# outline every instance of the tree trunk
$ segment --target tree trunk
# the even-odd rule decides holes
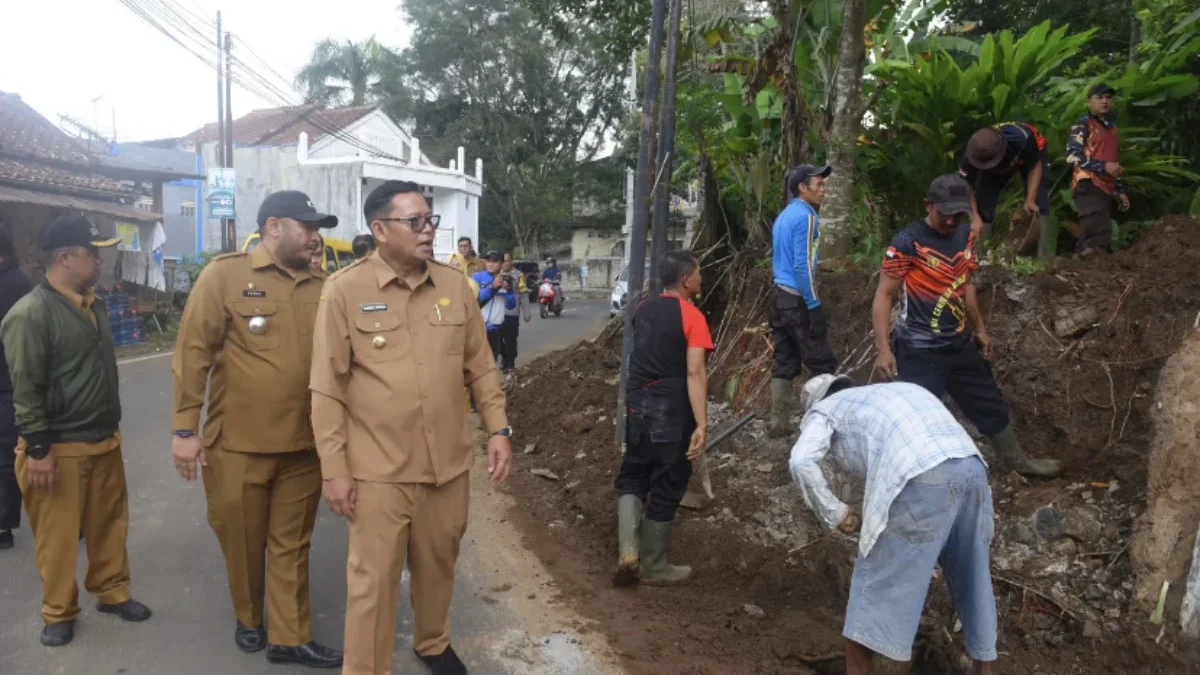
[[[854,207],[854,173],[856,154],[856,141],[861,127],[862,111],[862,82],[865,54],[864,32],[866,0],[846,0],[842,34],[839,39],[837,68],[834,73],[834,107],[829,137],[827,162],[832,168],[832,173],[827,182],[820,220],[822,261],[842,261],[849,252],[852,241],[852,215]]]

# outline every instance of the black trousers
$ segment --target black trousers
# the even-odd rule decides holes
[[[947,393],[983,435],[992,436],[1006,429],[1010,422],[1009,412],[989,364],[973,341],[959,348],[941,349],[915,349],[902,340],[893,340],[893,349],[897,364],[899,380],[922,386],[940,399]]]
[[[0,530],[11,530],[19,527],[22,503],[21,494],[15,475],[15,449],[17,442],[17,433],[11,392],[0,393]]]
[[[634,495],[643,500],[649,499],[645,513],[647,519],[659,522],[670,522],[675,518],[680,503],[687,491],[692,471],[691,461],[686,456],[694,426],[647,419],[633,409],[627,412],[626,451],[615,484],[619,495]]]
[[[773,287],[771,293],[769,315],[774,353],[772,378],[791,380],[800,374],[802,364],[807,365],[812,374],[834,374],[839,364],[829,344],[827,330],[814,330],[811,325],[809,311],[802,297],[794,295]]]
[[[1020,174],[1022,194],[1025,194],[1025,182],[1032,167],[1023,167],[1018,170],[1005,173],[980,172],[973,187],[977,205],[981,218],[986,225],[994,222],[996,208],[1001,192],[1015,175]],[[1037,201],[1041,215],[1050,214],[1050,190],[1052,183],[1048,153],[1043,149],[1040,161],[1042,168],[1042,174],[1037,193]]]
[[[1089,248],[1097,248],[1107,251],[1111,250],[1112,228],[1112,213],[1113,197],[1099,188],[1090,180],[1081,180],[1071,192],[1080,218],[1080,238],[1077,244],[1077,251],[1081,252]]]
[[[506,371],[514,369],[518,351],[518,341],[520,326],[520,316],[506,316],[500,328],[502,370]]]
[[[487,340],[493,356],[493,360],[499,357],[502,353],[501,331],[499,328],[487,331]]]

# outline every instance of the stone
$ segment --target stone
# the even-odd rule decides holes
[[[1042,541],[1051,542],[1060,539],[1067,534],[1068,517],[1065,512],[1053,506],[1043,506],[1036,510],[1033,516],[1033,526],[1038,536]]]
[[[1099,311],[1094,307],[1085,305],[1071,308],[1061,307],[1055,312],[1054,333],[1059,339],[1076,338],[1080,337],[1092,328],[1099,318]]]
[[[524,447],[523,454],[527,455],[537,453],[537,443],[529,443]]]
[[[1021,520],[1016,522],[1012,529],[1011,537],[1014,542],[1033,547],[1037,546],[1038,542],[1038,534],[1033,524],[1026,520]]]
[[[1074,540],[1067,538],[1056,542],[1051,546],[1051,550],[1057,554],[1069,557],[1075,556],[1078,552],[1078,547]]]
[[[746,604],[742,607],[745,614],[753,618],[760,619],[765,618],[765,611],[761,608],[752,604]]]
[[[531,469],[531,474],[552,481],[557,481],[560,479],[558,475],[549,469],[539,468],[535,469]]]
[[[1121,617],[1121,610],[1116,608],[1112,608],[1105,611],[1105,617],[1116,619]]]
[[[1104,634],[1101,628],[1097,623],[1090,621],[1085,621],[1082,632],[1083,636],[1090,639],[1100,639]]]
[[[1069,562],[1064,558],[1048,559],[1044,559],[1036,563],[1034,569],[1033,576],[1042,578],[1061,575],[1066,573],[1069,568]]]
[[[1099,601],[1105,599],[1108,595],[1104,589],[1101,586],[1094,584],[1088,586],[1084,593],[1084,599],[1090,601]]]
[[[770,474],[773,470],[773,466],[770,462],[758,464],[756,468],[759,473]]]
[[[1088,506],[1078,506],[1067,510],[1066,534],[1076,540],[1085,543],[1095,543],[1103,537],[1104,526],[1098,509]]]

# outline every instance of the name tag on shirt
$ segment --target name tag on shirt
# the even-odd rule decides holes
[[[265,291],[261,290],[243,290],[243,297],[254,298],[265,298],[267,295]]]
[[[362,313],[382,312],[387,310],[388,306],[386,303],[365,303],[360,305],[360,309]]]

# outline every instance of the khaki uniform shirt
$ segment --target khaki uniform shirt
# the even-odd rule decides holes
[[[74,458],[98,455],[106,453],[120,446],[120,433],[118,432],[113,436],[103,441],[90,443],[84,442],[73,442],[51,443],[49,450],[55,457]],[[85,295],[81,295],[70,288],[53,283],[47,276],[46,281],[51,287],[74,305],[80,308],[90,319],[94,327],[98,327],[95,313],[90,310],[96,296],[90,291]],[[18,440],[18,451],[25,452],[24,438]]]
[[[418,280],[405,281],[375,252],[334,276],[328,281],[318,314],[312,365],[313,423],[324,479],[349,476],[362,481],[443,484],[470,470],[473,460],[471,430],[463,403],[463,386],[469,387],[489,433],[506,427],[505,399],[495,374],[495,363],[487,343],[486,328],[476,300],[462,272],[431,261]]]
[[[319,272],[290,270],[276,263],[266,245],[259,245],[249,253],[234,253],[213,258],[191,291],[179,329],[174,359],[174,430],[197,430],[207,387],[209,408],[203,435],[208,446],[218,443],[222,450],[251,453],[283,453],[315,448],[310,421],[308,378],[311,363],[313,330],[325,275]],[[258,316],[265,320],[265,328],[255,333],[250,322]]]

